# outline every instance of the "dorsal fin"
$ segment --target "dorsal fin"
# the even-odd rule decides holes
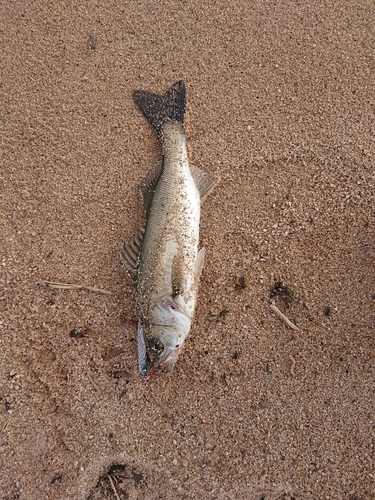
[[[177,254],[173,256],[172,265],[172,289],[173,291],[172,296],[175,297],[184,293],[184,279],[183,270],[184,268],[182,255]]]
[[[136,284],[137,278],[138,265],[143,241],[144,232],[140,229],[129,241],[125,242],[120,248],[120,256],[125,264],[132,279],[134,284]]]
[[[144,207],[146,213],[146,217],[148,217],[149,212],[153,196],[158,182],[162,172],[162,164],[156,168],[147,176],[145,180],[140,183],[139,187],[141,191],[143,199]]]
[[[212,175],[202,171],[198,168],[190,165],[190,169],[194,180],[201,197],[201,201],[205,201],[204,200],[212,190],[219,181],[219,180]]]

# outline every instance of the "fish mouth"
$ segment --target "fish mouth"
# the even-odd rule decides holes
[[[180,348],[178,347],[168,347],[163,355],[163,359],[158,366],[158,370],[159,369],[163,371],[170,372],[173,368],[176,362],[180,352]]]
[[[176,362],[179,355],[180,348],[173,348],[169,347],[163,355],[161,360],[157,363],[155,362],[153,363],[148,360],[148,364],[144,366],[143,374],[140,369],[143,379],[152,378],[162,372],[170,372],[173,368]]]

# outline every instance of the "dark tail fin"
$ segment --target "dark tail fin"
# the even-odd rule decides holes
[[[186,93],[184,81],[178,81],[171,86],[171,89],[162,95],[155,94],[145,91],[137,90],[133,92],[133,99],[143,113],[156,131],[159,137],[162,137],[162,127],[165,122],[176,122],[183,123],[186,105]]]

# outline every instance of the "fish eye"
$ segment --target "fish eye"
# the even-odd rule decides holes
[[[158,352],[162,351],[164,349],[164,345],[163,344],[159,339],[153,338],[150,341],[150,346],[153,351]]]

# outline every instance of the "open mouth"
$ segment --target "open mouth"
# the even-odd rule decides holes
[[[159,368],[164,371],[169,372],[171,371],[173,367],[177,360],[180,351],[179,347],[172,348],[170,347],[168,348],[167,348],[164,357],[163,355],[164,360],[160,363]]]
[[[173,367],[177,360],[180,351],[180,347],[170,348],[167,348],[165,354],[164,354],[160,363],[156,365],[152,364],[148,367],[148,371],[145,378],[152,378],[157,375],[161,372],[170,372],[173,368]]]

